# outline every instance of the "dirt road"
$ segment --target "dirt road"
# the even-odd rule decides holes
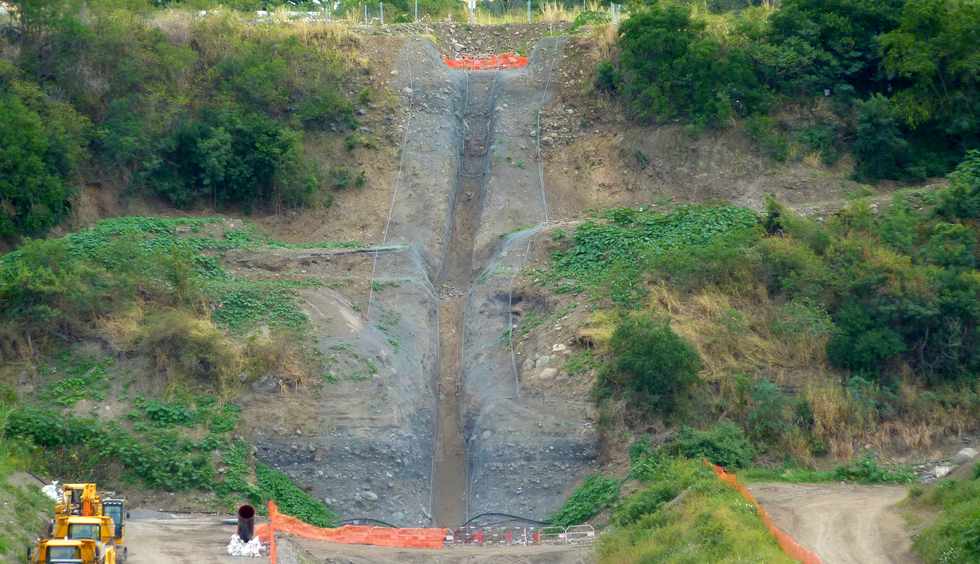
[[[127,564],[172,564],[185,563],[206,564],[240,564],[249,560],[227,556],[226,547],[235,530],[234,526],[222,524],[222,516],[199,516],[169,518],[168,516],[138,517],[134,510],[134,516],[126,524],[126,542],[128,549]]]
[[[594,552],[589,546],[464,547],[441,550],[417,550],[395,549],[358,545],[344,545],[279,536],[279,561],[283,564],[325,564],[329,563],[362,564],[494,563],[517,564],[589,564],[595,562]],[[223,525],[221,516],[207,516],[175,517],[163,515],[140,517],[134,511],[134,517],[128,522],[126,531],[129,554],[127,564],[230,564],[261,563],[266,559],[247,559],[228,557],[224,549],[236,528],[231,525]]]
[[[771,516],[777,525],[819,556],[825,564],[909,564],[920,562],[911,552],[911,539],[902,519],[895,509],[895,505],[907,496],[907,488],[896,486],[866,486],[831,484],[810,485],[798,484],[755,484],[749,488]]]
[[[486,564],[592,564],[596,562],[595,551],[589,546],[551,546],[459,547],[440,550],[412,550],[352,545],[340,545],[321,542],[291,539],[281,543],[284,564],[288,564],[287,559],[299,564]]]

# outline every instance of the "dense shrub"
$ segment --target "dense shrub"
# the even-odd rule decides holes
[[[836,163],[842,149],[852,149],[857,159],[855,174],[860,180],[922,179],[947,173],[966,151],[980,146],[980,93],[976,86],[975,42],[972,31],[980,27],[980,10],[975,2],[956,0],[786,0],[776,9],[747,9],[717,17],[692,14],[686,6],[660,5],[640,11],[623,24],[620,31],[618,68],[599,67],[596,81],[601,88],[621,92],[637,120],[678,119],[701,125],[726,123],[727,118],[753,116],[746,129],[768,155],[779,161],[788,158],[790,141],[764,112],[777,93],[780,100],[809,105],[817,99],[829,97],[835,117],[807,125],[793,140],[810,152],[818,152],[824,164]]]
[[[769,40],[777,54],[771,58],[777,66],[780,79],[777,85],[782,91],[796,95],[809,96],[823,95],[824,88],[837,92],[842,87],[860,92],[870,91],[884,82],[876,37],[897,27],[899,13],[905,0],[785,0],[770,18]]]
[[[747,466],[752,462],[755,452],[749,441],[740,427],[730,422],[723,422],[707,430],[702,431],[686,427],[682,428],[675,439],[666,448],[671,452],[694,460],[707,459],[713,463],[726,468],[733,469]]]
[[[84,153],[87,122],[68,105],[48,99],[36,85],[19,79],[17,70],[4,60],[0,60],[0,239],[10,239],[23,235],[41,235],[64,219],[70,211],[70,200],[74,192],[73,174]]]
[[[231,110],[216,111],[203,121],[186,123],[165,143],[161,160],[146,172],[147,182],[160,194],[179,207],[187,207],[204,199],[218,205],[238,204],[247,207],[275,202],[293,206],[306,203],[317,187],[317,179],[305,166],[301,158],[300,133],[289,129],[259,114],[244,114]]]
[[[950,182],[950,188],[942,194],[941,201],[938,207],[938,213],[947,220],[975,220],[980,218],[980,150],[974,150],[967,153],[965,158],[949,176]]]
[[[617,327],[610,342],[613,359],[613,373],[608,376],[609,381],[617,384],[633,392],[634,402],[652,411],[667,414],[671,414],[696,381],[701,364],[697,353],[692,346],[672,331],[668,322],[641,315],[626,317]]]
[[[206,202],[214,206],[237,206],[247,211],[264,206],[297,206],[310,203],[320,183],[315,168],[300,150],[304,130],[339,131],[354,125],[352,105],[343,91],[349,66],[339,52],[349,47],[341,36],[320,32],[299,33],[290,27],[249,25],[234,12],[219,11],[205,19],[184,18],[182,14],[146,17],[139,2],[124,6],[109,2],[87,3],[84,8],[72,1],[53,2],[47,11],[25,2],[25,25],[33,32],[24,34],[18,44],[18,65],[45,90],[55,92],[93,122],[91,148],[98,166],[129,180],[132,186],[158,194],[181,208]]]
[[[707,33],[705,23],[692,17],[687,6],[669,5],[665,7],[655,6],[631,16],[620,27],[620,68],[623,86],[622,90],[636,116],[644,120],[667,120],[683,117],[699,124],[712,125],[733,117],[747,115],[764,107],[768,100],[768,94],[755,75],[750,58],[742,49],[723,44]]]
[[[594,516],[617,500],[619,493],[619,480],[596,474],[587,477],[566,501],[562,508],[553,515],[549,520],[551,524],[565,527],[583,523]]]
[[[854,147],[854,151],[859,163],[857,171],[859,177],[867,179],[890,178],[901,178],[904,168],[909,162],[909,146],[901,127],[897,110],[891,100],[879,94],[875,95],[858,105],[858,116]]]

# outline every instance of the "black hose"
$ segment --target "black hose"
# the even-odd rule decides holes
[[[371,524],[376,524],[391,528],[401,528],[397,526],[377,519],[367,518],[354,518],[350,519],[346,519],[338,522],[338,525],[348,525]]]
[[[541,521],[524,517],[503,513],[488,512],[480,514],[471,518],[462,524],[461,527],[465,527],[471,523],[483,517],[505,517],[511,520],[521,521],[533,524],[545,526],[552,524],[546,521]]]

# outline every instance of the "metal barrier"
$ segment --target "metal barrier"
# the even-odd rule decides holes
[[[446,547],[467,545],[484,546],[517,546],[540,545],[592,544],[596,537],[595,529],[590,525],[578,525],[566,528],[554,526],[536,527],[478,527],[470,526],[451,529],[446,533]]]

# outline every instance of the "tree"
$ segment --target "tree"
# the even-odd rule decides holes
[[[704,21],[693,18],[687,6],[669,5],[665,7],[654,6],[629,18],[620,26],[620,67],[625,96],[629,99],[633,111],[641,120],[685,118],[703,125],[713,125],[735,116],[747,115],[764,107],[768,101],[768,93],[758,80],[747,53],[739,47],[724,45],[706,33]]]
[[[857,177],[875,180],[883,178],[899,178],[903,176],[903,166],[908,160],[908,142],[904,136],[896,109],[891,100],[879,94],[874,94],[871,98],[859,104],[857,129],[853,149],[858,160]]]
[[[671,329],[668,322],[641,315],[626,317],[617,327],[611,339],[614,369],[617,373],[613,378],[637,394],[637,399],[652,410],[667,414],[675,410],[680,399],[697,382],[697,374],[701,367],[701,361],[695,349]]]
[[[791,94],[809,97],[822,95],[825,88],[836,91],[843,86],[861,93],[870,92],[879,88],[883,83],[876,37],[897,27],[903,0],[785,0],[780,8],[771,16],[769,40],[778,49],[770,61],[776,65],[782,90]]]
[[[899,113],[912,129],[929,121],[939,122],[944,133],[964,140],[977,141],[977,132],[980,125],[980,96],[977,89],[977,78],[980,74],[980,58],[977,54],[976,32],[980,27],[980,3],[969,0],[909,0],[902,9],[900,27],[879,37],[884,66],[889,75],[899,80],[902,87],[894,97]]]
[[[87,122],[67,105],[49,101],[35,85],[15,79],[16,71],[7,63],[0,61],[0,238],[10,239],[23,235],[41,235],[68,216],[73,191],[69,179],[78,160],[84,151],[84,133]]]

